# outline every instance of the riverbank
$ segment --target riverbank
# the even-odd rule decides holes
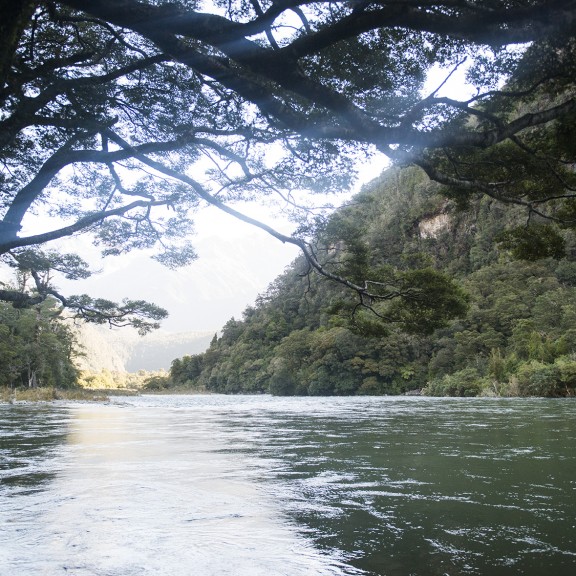
[[[91,401],[101,402],[109,400],[109,396],[126,395],[137,395],[138,391],[127,389],[113,389],[109,390],[97,389],[73,388],[40,387],[34,388],[14,388],[0,387],[0,403],[27,402],[49,402],[59,400],[68,400]]]

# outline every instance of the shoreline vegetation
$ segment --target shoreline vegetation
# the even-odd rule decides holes
[[[126,390],[105,390],[74,388],[60,388],[49,386],[48,387],[26,388],[0,388],[0,403],[31,402],[48,402],[60,400],[97,401],[104,401],[108,400],[110,395],[131,394],[132,391]]]
[[[142,394],[153,395],[170,395],[183,394],[187,395],[210,394],[212,392],[192,390],[180,386],[162,390],[144,388],[127,388],[123,387],[113,388],[86,388],[82,387],[64,388],[50,386],[30,387],[0,387],[0,404],[26,402],[78,401],[83,402],[108,402],[112,396],[137,396]]]
[[[29,403],[48,403],[56,401],[103,402],[109,402],[111,397],[115,396],[164,395],[168,396],[175,395],[210,395],[216,392],[196,390],[184,387],[150,388],[131,389],[123,388],[94,389],[86,388],[61,388],[50,386],[48,387],[26,388],[12,388],[0,387],[0,404]],[[532,395],[504,393],[496,388],[492,391],[485,389],[479,394],[438,394],[436,390],[432,389],[413,390],[399,395],[409,397],[439,397],[452,398],[456,397],[503,398],[550,398],[550,396]],[[555,397],[576,398],[576,394],[568,393],[562,396]],[[388,393],[376,396],[390,396]],[[236,394],[240,396],[245,394]]]
[[[108,400],[110,396],[129,395],[136,395],[145,390],[145,386],[148,381],[167,376],[166,372],[162,370],[152,372],[141,370],[135,373],[108,370],[103,368],[100,372],[85,370],[77,370],[75,380],[55,384],[53,377],[47,384],[41,380],[35,385],[13,382],[12,385],[0,384],[0,403],[15,402],[48,402],[57,400],[104,401]]]

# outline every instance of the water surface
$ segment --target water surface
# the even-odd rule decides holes
[[[0,575],[149,576],[281,575],[340,576],[357,574],[394,576],[461,575],[576,575],[576,403],[570,400],[386,398],[295,398],[200,396],[115,398],[108,404],[5,405],[0,407]]]

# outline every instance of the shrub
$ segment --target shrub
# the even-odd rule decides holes
[[[561,383],[560,379],[561,369],[555,364],[545,364],[534,360],[520,366],[516,374],[519,395],[524,396],[557,396]]]
[[[146,380],[144,386],[143,385],[144,390],[153,391],[157,391],[169,389],[172,384],[171,379],[166,375],[154,375]]]
[[[431,380],[423,390],[423,394],[430,396],[447,396],[470,397],[479,395],[485,382],[476,369],[472,368],[467,368],[455,373]]]
[[[559,372],[559,379],[563,389],[563,393],[568,396],[572,396],[576,394],[576,360],[566,357],[557,359],[555,363],[557,365]]]

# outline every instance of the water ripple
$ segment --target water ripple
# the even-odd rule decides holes
[[[107,405],[0,406],[0,575],[198,576],[325,576],[363,575],[403,576],[483,575],[566,576],[576,573],[576,454],[576,405],[572,401],[500,399],[361,398],[293,398],[209,396],[149,396],[115,399]]]

